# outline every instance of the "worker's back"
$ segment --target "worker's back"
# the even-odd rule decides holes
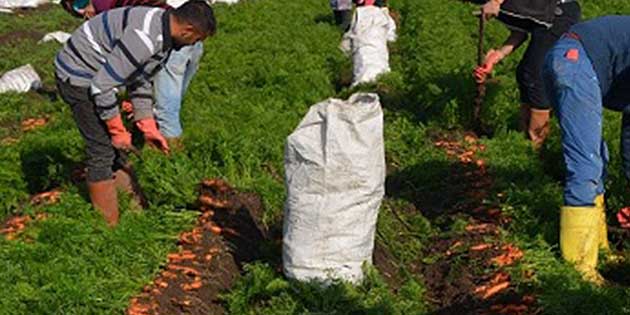
[[[571,32],[577,34],[585,49],[591,61],[599,80],[605,107],[615,110],[623,110],[626,105],[630,103],[630,89],[627,88],[627,84],[630,83],[630,16],[605,16],[581,23],[577,24],[571,28]]]

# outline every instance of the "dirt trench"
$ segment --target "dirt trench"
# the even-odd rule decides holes
[[[178,242],[179,251],[168,255],[168,263],[151,284],[145,287],[142,293],[132,299],[127,311],[127,315],[188,314],[195,315],[224,314],[225,311],[218,295],[231,288],[241,272],[244,264],[258,260],[261,254],[260,250],[262,242],[267,238],[266,231],[261,223],[263,207],[259,197],[253,194],[241,193],[234,190],[224,181],[217,179],[202,181],[198,203],[200,211],[196,226],[190,231],[181,234]]]
[[[543,311],[537,304],[535,295],[517,290],[508,271],[509,267],[516,264],[525,255],[516,245],[505,243],[500,236],[501,228],[509,225],[512,221],[496,205],[490,204],[493,183],[493,179],[487,170],[485,161],[478,157],[478,153],[484,151],[485,147],[474,134],[434,134],[433,141],[435,146],[442,149],[452,163],[444,177],[443,191],[425,191],[411,196],[414,202],[413,209],[402,209],[398,211],[419,211],[441,231],[429,240],[429,244],[416,261],[405,268],[423,282],[427,289],[426,298],[432,309],[431,314],[440,315],[494,314],[527,315],[539,314]],[[462,231],[452,231],[453,217],[465,218],[466,226]],[[384,264],[385,260],[374,259],[378,269],[389,269]],[[395,189],[401,189],[402,183],[389,183]]]

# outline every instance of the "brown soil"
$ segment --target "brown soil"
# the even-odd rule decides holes
[[[142,293],[132,299],[126,314],[133,315],[164,314],[224,314],[225,310],[218,298],[219,294],[229,289],[238,277],[244,264],[260,259],[260,246],[266,239],[266,233],[260,222],[263,210],[262,203],[256,195],[237,192],[222,180],[206,180],[201,185],[198,205],[201,211],[197,224],[192,231],[182,233],[179,242],[179,251],[168,255],[169,262],[151,285],[145,287]]]
[[[15,31],[0,35],[0,45],[7,45],[14,44],[21,41],[28,40],[38,42],[44,35],[44,33],[36,31],[26,30],[18,30],[20,31]]]

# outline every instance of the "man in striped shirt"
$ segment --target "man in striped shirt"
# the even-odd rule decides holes
[[[183,132],[180,118],[180,114],[183,98],[188,87],[199,66],[200,60],[203,54],[203,44],[200,42],[172,52],[163,69],[156,74],[154,78],[155,117],[161,133],[167,140],[170,146],[181,147],[180,138]],[[64,8],[73,15],[87,19],[91,18],[95,15],[116,8],[127,6],[142,6],[159,7],[167,9],[172,7],[177,8],[189,0],[68,0],[63,0],[61,3]],[[128,102],[123,102],[123,110],[129,109]]]
[[[120,89],[126,89],[133,104],[135,124],[144,135],[145,141],[168,153],[169,149],[167,142],[158,130],[153,114],[153,102],[151,77],[159,71],[172,50],[195,44],[214,34],[216,27],[213,11],[205,1],[193,0],[176,9],[168,9],[145,7],[126,7],[110,10],[96,16],[77,29],[55,58],[57,86],[62,97],[71,107],[75,121],[87,145],[88,188],[92,202],[103,214],[108,223],[113,227],[118,221],[117,183],[121,187],[124,180],[118,180],[118,175],[128,178],[129,169],[126,159],[126,152],[132,148],[131,135],[124,127],[118,106],[117,93]]]

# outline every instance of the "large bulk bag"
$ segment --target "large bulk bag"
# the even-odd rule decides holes
[[[314,280],[326,283],[333,279],[341,279],[356,283],[363,279],[362,264],[371,262],[378,211],[384,194],[385,164],[383,133],[383,116],[378,94],[358,93],[351,96],[348,100],[330,99],[313,106],[293,133],[288,137],[285,152],[285,179],[288,196],[285,204],[283,238],[283,265],[285,274],[290,278],[306,281]]]

